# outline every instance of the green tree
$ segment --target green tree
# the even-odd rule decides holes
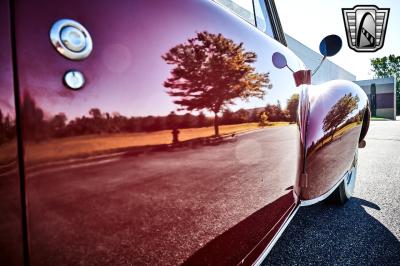
[[[66,117],[65,113],[58,113],[60,114],[56,114],[50,121],[50,127],[54,136],[58,137],[62,136],[64,130],[66,126],[67,117]]]
[[[202,112],[200,112],[197,117],[197,127],[203,127],[207,125],[207,119],[204,113]]]
[[[375,58],[371,59],[372,70],[374,73],[374,77],[377,78],[391,77],[395,77],[396,81],[396,105],[397,115],[399,115],[400,113],[400,56],[390,55],[389,56],[385,56],[380,58]]]
[[[235,123],[245,123],[249,122],[250,116],[249,112],[242,108],[240,109],[234,113],[234,117]]]
[[[92,108],[89,110],[89,114],[94,118],[92,119],[100,119],[102,118],[102,114],[99,108]]]
[[[227,109],[223,111],[222,118],[222,124],[232,124],[233,118],[233,112],[228,109]]]
[[[252,110],[250,115],[249,122],[259,122],[260,113],[256,108]]]
[[[299,102],[299,94],[293,94],[287,101],[287,112],[289,117],[289,121],[291,122],[295,122],[297,118],[297,113]]]
[[[267,116],[266,112],[262,112],[260,116],[259,125],[259,126],[263,127],[268,125],[269,124],[268,119],[268,114]]]
[[[89,115],[93,118],[90,120],[86,122],[88,122],[86,126],[89,132],[95,134],[99,134],[103,132],[104,127],[103,114],[102,114],[100,109],[98,108],[91,108],[89,111]]]
[[[285,121],[285,114],[278,104],[276,105],[271,104],[267,104],[264,111],[265,111],[269,119],[269,121],[273,122],[280,121]]]
[[[195,122],[195,117],[190,114],[191,113],[185,113],[187,114],[183,115],[181,123],[181,127],[184,128],[192,128],[194,126]]]
[[[337,101],[332,107],[326,116],[323,121],[323,128],[324,132],[330,132],[331,136],[331,140],[333,140],[334,134],[337,128],[345,121],[349,114],[357,108],[359,100],[358,96],[352,96],[352,92],[344,96]]]
[[[174,129],[178,128],[179,120],[179,118],[174,111],[171,111],[167,117],[166,118],[166,125],[168,129]]]
[[[214,125],[215,136],[219,136],[219,112],[229,105],[234,103],[234,99],[240,98],[246,100],[251,97],[263,98],[265,94],[263,87],[271,88],[269,77],[269,73],[257,73],[255,67],[251,66],[256,61],[257,57],[254,52],[245,51],[243,43],[237,44],[233,41],[224,37],[220,34],[212,34],[205,31],[197,33],[194,38],[188,39],[186,43],[176,45],[161,57],[169,64],[175,65],[171,72],[171,77],[164,82],[164,86],[169,89],[167,93],[171,96],[177,98],[174,103],[181,106],[181,109],[190,111],[207,109],[215,114]]]
[[[36,105],[36,103],[29,93],[25,92],[23,96],[21,107],[21,118],[23,130],[24,138],[28,140],[32,140],[38,142],[46,138],[48,134],[46,124],[44,120],[44,113],[42,109]]]

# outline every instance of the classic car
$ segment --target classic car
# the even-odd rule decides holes
[[[370,118],[367,96],[359,87],[350,81],[336,80],[312,86],[312,73],[287,46],[277,11],[273,0],[197,0],[185,1],[103,0],[95,1],[1,0],[0,5],[0,218],[0,265],[240,265],[261,264],[299,208],[328,198],[342,205],[351,197],[355,184],[358,148],[364,146]],[[320,49],[324,58],[336,54],[343,43],[335,34],[322,39]]]

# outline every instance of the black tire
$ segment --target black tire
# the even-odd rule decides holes
[[[351,167],[348,172],[347,172],[345,177],[341,183],[335,190],[328,198],[327,201],[339,205],[343,205],[352,197],[354,190],[355,186],[355,182],[357,174],[358,149],[357,147],[356,150],[353,161]]]

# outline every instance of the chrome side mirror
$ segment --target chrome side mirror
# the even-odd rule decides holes
[[[320,43],[319,48],[321,54],[325,57],[330,57],[335,55],[341,50],[342,46],[342,41],[340,37],[336,35],[328,35],[330,36],[326,36]]]
[[[276,68],[281,69],[287,66],[287,62],[286,57],[282,54],[278,52],[275,52],[272,56],[272,60],[273,64]]]
[[[272,56],[272,61],[274,66],[279,69],[282,69],[286,67],[293,73],[295,72],[288,66],[286,57],[282,54],[278,52],[274,52]]]
[[[323,57],[321,61],[317,67],[316,67],[312,73],[312,76],[317,72],[327,57],[330,57],[336,55],[341,49],[342,45],[342,41],[340,37],[336,35],[327,35],[320,43],[319,48],[320,52]]]
[[[311,71],[309,70],[304,70],[294,71],[287,65],[287,61],[286,57],[282,54],[278,52],[275,52],[272,56],[272,61],[274,66],[279,69],[282,69],[286,67],[293,73],[293,76],[297,87],[304,84],[311,84]]]

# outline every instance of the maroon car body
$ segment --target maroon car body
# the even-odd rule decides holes
[[[303,64],[286,46],[273,1],[260,2],[266,25],[256,27],[233,13],[223,4],[231,1],[194,0],[190,1],[95,1],[1,0],[0,5],[0,109],[1,113],[0,160],[0,265],[20,265],[24,262],[33,265],[176,265],[227,265],[260,263],[302,202],[314,202],[329,194],[341,181],[350,168],[356,151],[368,128],[368,99],[357,85],[346,81],[333,81],[318,86],[296,85],[291,70],[275,68],[270,57],[277,51],[286,57],[288,66],[295,71],[305,69]],[[182,111],[168,92],[167,80],[173,75],[174,64],[168,61],[167,54],[202,36],[238,47],[256,56],[247,63],[255,74],[268,76],[269,87],[262,87],[263,97],[236,97],[227,107],[230,111],[220,112],[220,137],[213,137],[213,112],[205,110]],[[93,41],[93,51],[85,60],[69,60],[56,51],[49,39],[49,29],[59,19],[71,19],[79,22],[88,30]],[[79,90],[70,90],[63,82],[64,74],[70,70],[80,71],[85,77],[85,86]],[[354,104],[339,122],[331,121],[332,113],[344,99]],[[200,83],[235,81],[234,77],[223,77],[214,71],[196,81]],[[258,127],[261,116],[267,109],[276,111],[273,117],[269,112],[266,126]],[[297,95],[299,105],[291,115],[288,105]],[[191,60],[191,52],[182,50],[184,59]],[[254,24],[263,16],[256,14]],[[177,134],[174,142],[171,130]]]

